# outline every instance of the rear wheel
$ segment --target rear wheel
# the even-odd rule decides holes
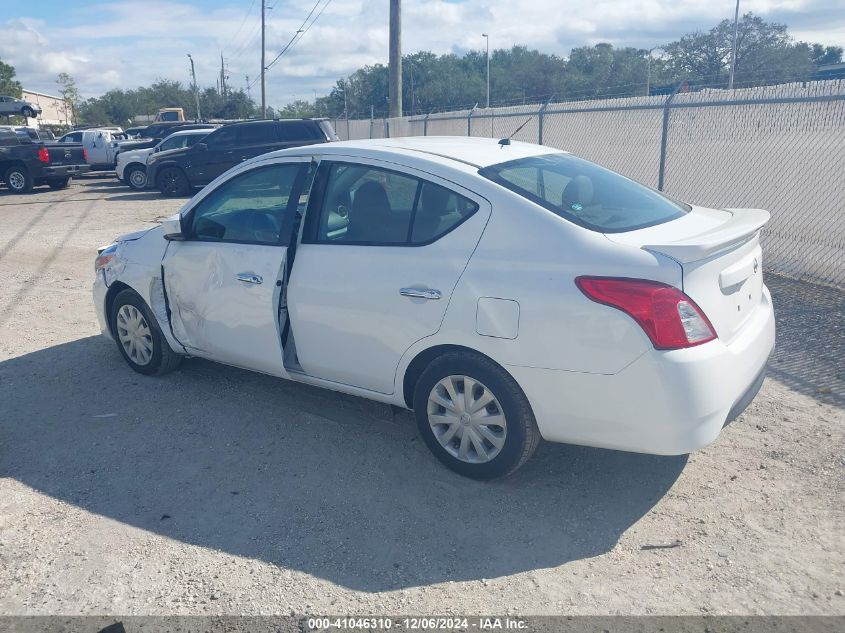
[[[451,469],[465,476],[478,479],[491,479],[508,475],[516,470],[530,458],[539,443],[540,437],[530,404],[519,386],[507,372],[488,358],[467,352],[453,352],[437,358],[423,372],[416,385],[413,404],[419,430],[427,445],[439,460]]]
[[[161,171],[157,178],[157,185],[162,194],[169,197],[175,197],[187,195],[189,192],[189,183],[184,173],[178,167],[167,167]]]
[[[49,182],[48,184],[52,190],[58,190],[66,188],[69,186],[70,178],[62,178],[64,179],[54,180]]]
[[[132,369],[139,373],[147,375],[158,375],[170,372],[180,364],[182,357],[171,349],[145,302],[135,291],[127,289],[120,292],[115,298],[110,311],[111,329],[121,354]]]
[[[12,166],[5,173],[4,179],[9,190],[15,193],[31,193],[34,183],[32,176],[28,169],[22,166]]]
[[[140,165],[132,165],[127,168],[124,177],[126,184],[132,189],[138,191],[144,190],[146,188],[147,180],[145,167]]]
[[[24,106],[21,111],[22,116],[26,117],[27,118],[35,118],[36,115],[33,109],[28,106]]]

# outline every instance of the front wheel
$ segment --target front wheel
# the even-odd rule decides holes
[[[22,116],[26,117],[27,118],[33,118],[37,117],[33,109],[27,106],[26,106],[22,108],[21,112]]]
[[[456,352],[443,355],[432,362],[421,375],[415,388],[413,405],[419,431],[429,448],[439,460],[451,469],[465,476],[477,479],[491,479],[505,476],[515,471],[529,459],[539,443],[540,435],[529,402],[519,386],[507,372],[488,358],[467,352]]]
[[[33,177],[27,168],[22,166],[13,166],[8,169],[5,174],[4,179],[9,190],[15,193],[27,193],[31,192],[34,185]]]
[[[127,289],[120,292],[115,298],[110,311],[111,329],[121,354],[132,369],[139,373],[147,375],[163,374],[173,370],[180,364],[182,357],[171,349],[142,297],[132,290]]]
[[[146,189],[147,180],[145,167],[138,165],[134,165],[127,168],[124,178],[126,183],[132,190],[139,191]]]
[[[187,195],[190,187],[186,176],[178,167],[167,167],[161,171],[157,178],[157,185],[162,194],[168,197],[175,197]]]

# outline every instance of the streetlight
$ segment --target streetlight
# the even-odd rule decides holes
[[[659,49],[663,50],[662,46],[658,45],[648,50],[647,55],[647,73],[646,92],[646,96],[650,96],[650,74],[651,56],[652,52]]]
[[[485,33],[481,35],[486,39],[486,103],[486,108],[490,109],[490,65],[489,42],[489,35]]]

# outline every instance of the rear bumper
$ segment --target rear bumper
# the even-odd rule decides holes
[[[58,179],[76,176],[90,171],[90,166],[86,164],[80,165],[69,165],[49,166],[43,167],[41,177],[46,180],[51,179]]]
[[[688,349],[667,351],[650,350],[617,374],[604,375],[511,366],[507,367],[525,392],[532,406],[541,433],[545,440],[655,454],[685,454],[706,446],[714,440],[726,423],[740,414],[752,401],[763,381],[767,361],[775,343],[775,320],[769,291],[764,286],[761,304],[742,332],[728,344],[718,340]]]

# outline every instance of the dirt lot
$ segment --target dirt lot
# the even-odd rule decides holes
[[[131,191],[109,176],[85,178],[66,190],[0,198],[0,614],[518,613],[523,614],[845,614],[845,520],[843,476],[845,469],[845,295],[770,276],[779,321],[778,346],[767,381],[755,402],[710,448],[688,457],[657,457],[548,444],[515,477],[488,485],[463,479],[440,467],[418,439],[411,417],[376,404],[198,360],[163,378],[146,378],[129,371],[112,343],[99,336],[89,292],[96,246],[175,211],[183,202]],[[678,541],[677,548],[642,549]]]

